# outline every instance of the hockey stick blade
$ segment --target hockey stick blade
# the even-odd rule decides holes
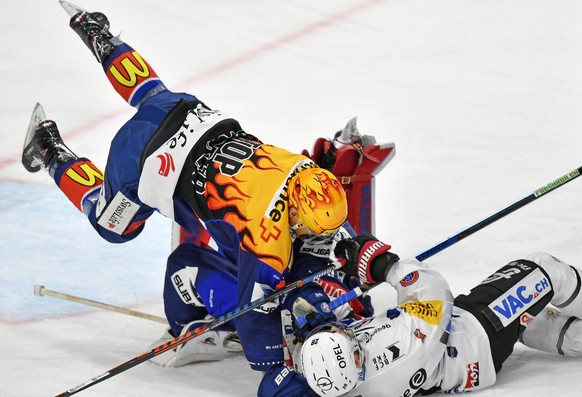
[[[335,270],[335,266],[332,264],[319,271],[286,286],[258,299],[241,306],[219,317],[214,320],[169,341],[151,350],[133,358],[77,386],[55,396],[58,397],[65,397],[73,395],[140,364],[150,359],[174,348],[233,319],[249,312],[265,304],[274,300],[291,291],[317,279]]]

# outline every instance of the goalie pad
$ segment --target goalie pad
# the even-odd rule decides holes
[[[197,337],[190,340],[174,349],[163,353],[149,360],[163,367],[178,367],[197,362],[212,361],[218,361],[239,356],[243,353],[242,347],[237,332],[222,330],[212,330],[202,334]],[[195,320],[184,327],[180,335],[181,336],[187,333],[187,332],[214,320],[214,318],[208,316],[202,320]],[[162,337],[151,345],[150,350],[154,348],[170,341],[175,338],[168,328]]]
[[[348,203],[348,222],[355,230],[357,234],[375,234],[375,178],[393,158],[395,153],[395,143],[378,144],[374,137],[366,135],[360,136],[357,127],[357,118],[352,118],[343,130],[337,132],[333,141],[323,138],[318,138],[315,143],[312,154],[304,149],[303,154],[309,157],[321,167],[330,170],[342,184],[346,192]]]

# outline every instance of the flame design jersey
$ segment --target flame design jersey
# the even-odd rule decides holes
[[[182,101],[172,111],[148,144],[142,156],[142,171],[138,193],[143,202],[186,227],[194,214],[203,222],[214,239],[224,250],[231,251],[240,248],[269,266],[275,272],[274,277],[259,280],[272,287],[280,281],[282,275],[291,264],[292,241],[289,231],[287,186],[290,179],[303,169],[317,167],[309,158],[261,142],[256,138],[243,132],[238,122],[219,111],[209,109],[197,101]]]
[[[92,225],[103,238],[111,242],[120,243],[133,239],[142,231],[145,221],[156,211],[174,220],[192,234],[199,233],[202,226],[210,233],[229,267],[236,268],[219,270],[236,274],[237,304],[242,305],[259,298],[280,283],[288,271],[293,259],[291,237],[289,232],[287,182],[297,171],[317,165],[306,157],[263,143],[243,132],[238,122],[219,111],[209,109],[194,96],[164,90],[142,101],[137,113],[118,131],[112,142],[105,171],[97,186],[67,196],[88,216]],[[284,361],[281,345],[281,319],[277,303],[265,305],[238,318],[236,324],[247,359],[254,369],[265,370]],[[62,189],[68,186],[71,169],[83,169],[87,159],[80,159],[61,166],[55,171],[55,180]],[[220,268],[211,254],[202,255],[197,259]]]
[[[287,186],[290,178],[302,169],[316,165],[305,157],[270,145],[262,144],[244,134],[234,133],[232,137],[223,137],[198,159],[199,166],[193,184],[200,188],[195,191],[193,202],[196,211],[203,221],[220,218],[235,228],[240,240],[241,248],[245,251],[250,252],[281,275],[291,264],[292,241],[289,231]]]

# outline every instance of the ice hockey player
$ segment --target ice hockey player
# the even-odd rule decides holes
[[[435,392],[458,393],[478,390],[493,385],[504,361],[510,356],[517,340],[532,348],[567,356],[582,356],[582,297],[581,270],[569,265],[546,253],[534,253],[506,265],[472,289],[468,295],[453,296],[447,283],[440,274],[414,259],[399,260],[398,256],[389,251],[391,247],[368,234],[338,242],[335,255],[344,259],[346,272],[359,275],[362,281],[369,284],[385,281],[396,289],[398,307],[371,318],[346,325],[338,322],[317,327],[306,339],[301,349],[299,366],[312,390],[320,396],[355,396],[376,397],[427,395]],[[288,395],[284,390],[284,380],[263,379],[263,395],[279,397],[297,395],[297,389]],[[289,378],[300,376],[289,368]]]
[[[332,139],[317,138],[311,155],[306,149],[303,153],[321,167],[331,171],[341,182],[346,192],[348,203],[348,221],[340,229],[333,239],[294,239],[293,248],[294,267],[286,277],[286,282],[293,282],[321,269],[333,262],[333,250],[336,241],[374,230],[374,178],[395,155],[394,143],[377,144],[374,137],[360,134],[357,127],[357,118],[352,118]],[[208,269],[200,265],[199,255],[196,246],[216,246],[204,228],[194,234],[175,224],[172,231],[173,252],[168,259],[165,278],[164,299],[166,316],[172,324],[189,324],[182,328],[181,335],[201,324],[213,320],[212,315],[201,319],[208,301],[223,308],[218,313],[228,312],[238,306],[235,295],[236,281],[234,277],[218,280],[202,282],[213,278]],[[319,278],[317,282],[321,287],[313,285],[291,293],[283,299],[285,309],[283,313],[285,332],[284,344],[293,348],[312,326],[309,322],[297,324],[295,314],[311,309],[301,306],[300,295],[309,293],[313,298],[319,293],[324,293],[332,300],[362,284],[357,277],[348,277],[340,270]],[[209,332],[151,360],[166,367],[176,367],[199,361],[213,361],[231,357],[241,352],[237,334],[228,331],[232,327],[226,326],[227,330]],[[370,296],[362,296],[336,308],[333,313],[339,318],[359,318],[371,316],[373,311]],[[230,303],[227,294],[221,294],[222,299],[217,303],[213,287],[219,282],[230,287],[223,287],[223,291],[232,291]],[[176,337],[174,330],[170,329],[149,347],[153,348]],[[214,261],[219,262],[225,259],[218,255]],[[311,298],[311,304],[324,300]],[[301,309],[292,310],[295,305]]]
[[[66,1],[60,3],[71,17],[70,26],[81,38],[101,65],[113,87],[137,112],[117,133],[112,142],[104,173],[88,158],[79,158],[64,143],[55,122],[47,119],[41,106],[36,105],[25,141],[22,162],[30,173],[45,168],[70,201],[87,216],[94,229],[106,240],[115,243],[123,243],[139,235],[147,219],[157,210],[195,235],[204,227],[216,244],[216,250],[202,243],[185,245],[169,259],[174,261],[195,260],[198,273],[193,286],[174,276],[170,287],[181,293],[185,300],[211,295],[212,299],[192,308],[183,318],[170,313],[168,317],[173,335],[179,335],[192,320],[201,320],[207,315],[220,316],[233,301],[238,305],[246,304],[284,283],[292,260],[292,234],[306,241],[332,238],[347,218],[346,194],[336,177],[305,156],[263,143],[243,130],[237,121],[220,111],[211,109],[193,95],[169,91],[146,61],[131,47],[109,32],[109,21],[103,13],[86,11]],[[267,372],[283,370],[283,350],[281,346],[281,318],[278,307],[265,305],[262,309],[238,317],[235,324],[247,360],[253,369]],[[329,321],[335,317],[326,308],[326,297],[304,291],[301,297],[315,308],[322,320]]]
[[[207,268],[198,266],[198,252],[190,246],[190,242],[184,242],[177,247],[168,260],[165,279],[164,304],[167,318],[177,324],[181,322],[189,325],[183,327],[182,334],[213,319],[211,315],[200,319],[200,313],[205,313],[205,307],[210,306],[218,313],[223,314],[237,307],[235,277],[225,277],[221,274],[213,276]],[[314,282],[292,291],[281,299],[282,308],[288,309],[283,312],[284,344],[293,348],[298,340],[303,340],[314,327],[336,317],[340,319],[360,319],[374,314],[370,296],[362,296],[336,308],[332,314],[320,317],[313,305],[327,305],[329,301],[361,285],[361,281],[356,277],[349,277],[339,269],[323,276]],[[241,353],[239,338],[232,327],[222,327],[220,331],[209,331],[174,349],[152,358],[151,361],[166,367],[177,367],[201,361],[215,361],[233,357]],[[287,282],[295,281],[320,270],[334,261],[331,255],[335,241],[324,241],[312,242],[295,238],[293,244],[293,267],[286,277]],[[171,327],[162,337],[151,345],[150,349],[158,346],[176,337]],[[349,238],[352,234],[342,227],[334,239]],[[221,300],[214,298],[214,291],[219,282],[221,286]],[[308,316],[310,321],[297,323],[295,318]],[[216,262],[226,261],[220,254],[214,253]],[[226,262],[222,265],[226,268],[232,267]],[[195,282],[201,279],[208,282]],[[277,307],[273,304],[266,307]],[[286,355],[286,361],[291,360]]]

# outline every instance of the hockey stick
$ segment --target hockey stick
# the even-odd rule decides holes
[[[48,296],[61,299],[86,305],[123,314],[141,318],[167,325],[168,323],[166,319],[161,317],[133,310],[96,301],[64,293],[59,292],[45,288],[44,285],[40,285],[36,284],[34,288],[34,295],[39,296]]]
[[[417,260],[422,261],[442,251],[500,219],[522,207],[536,200],[546,194],[562,186],[576,178],[582,174],[582,166],[562,176],[527,195],[521,199],[455,234],[432,247],[415,256]],[[330,302],[330,307],[332,310],[348,302],[361,296],[375,286],[382,284],[380,283],[370,285],[363,285],[347,292],[343,295]]]
[[[113,368],[108,371],[89,380],[56,396],[57,397],[64,397],[73,395],[92,386],[121,373],[167,351],[171,350],[188,341],[229,321],[278,298],[294,289],[302,287],[305,284],[313,281],[335,269],[335,265],[329,265],[320,271],[312,274],[302,279],[292,283],[268,295],[238,307],[214,320],[171,340],[151,350],[133,358]]]
[[[476,223],[448,238],[416,256],[417,260],[422,261],[449,247],[500,219],[526,205],[536,200],[546,194],[562,186],[576,178],[582,174],[582,167],[579,167],[536,190],[506,207]]]

